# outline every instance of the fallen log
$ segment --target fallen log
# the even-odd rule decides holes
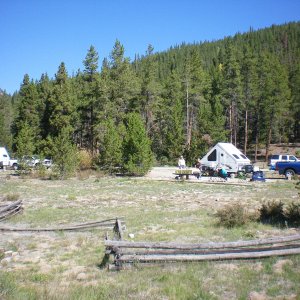
[[[116,258],[116,263],[128,263],[141,262],[143,263],[150,262],[181,261],[181,262],[186,261],[203,261],[222,260],[245,259],[262,258],[274,256],[280,256],[300,254],[300,248],[295,248],[291,249],[286,249],[270,251],[245,252],[237,253],[210,254],[194,255],[189,254],[177,255],[150,255],[152,256],[146,255],[124,255]]]
[[[11,205],[6,205],[5,207],[0,210],[0,214],[1,214],[12,209],[13,207],[17,206],[22,203],[22,200],[17,200],[19,201],[16,201],[10,204]]]
[[[131,248],[162,249],[183,249],[187,250],[194,249],[212,249],[229,248],[242,247],[264,245],[273,244],[277,244],[295,241],[300,241],[300,234],[296,234],[298,235],[294,235],[282,237],[274,237],[265,239],[251,240],[246,241],[224,242],[214,242],[194,244],[187,243],[185,244],[178,243],[158,242],[138,242],[116,241],[108,240],[104,241],[105,246],[108,247]]]
[[[22,201],[20,200],[18,200],[8,205],[2,206],[0,210],[0,221],[2,221],[17,214],[18,213],[20,213],[23,209],[22,205]]]
[[[11,217],[21,212],[22,210],[23,212],[23,209],[21,205],[18,205],[18,206],[10,210],[5,212],[0,215],[0,221],[7,219],[9,217]]]
[[[110,221],[115,220],[117,219],[109,219],[107,220],[97,221],[72,225],[72,226],[51,227],[45,228],[27,228],[7,227],[0,227],[0,231],[37,231],[35,232],[44,231],[64,231],[81,230],[90,228],[101,227],[105,229],[110,229],[114,227],[115,225],[116,224]]]
[[[286,249],[293,248],[300,248],[300,244],[299,243],[295,244],[277,245],[265,247],[243,248],[236,248],[230,249],[226,248],[222,249],[196,249],[192,250],[176,249],[148,249],[136,251],[130,250],[121,250],[121,248],[117,248],[115,247],[110,250],[107,250],[107,253],[113,253],[116,255],[150,255],[148,256],[155,255],[172,255],[191,254],[189,255],[198,254],[213,254],[234,253],[249,252],[266,251]]]

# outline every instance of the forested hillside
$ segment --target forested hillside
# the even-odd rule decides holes
[[[181,45],[172,47],[164,52],[156,53],[150,44],[144,55],[138,56],[132,61],[126,57],[124,48],[120,41],[115,42],[109,57],[99,63],[98,52],[102,50],[91,45],[83,62],[83,69],[70,77],[64,62],[61,63],[54,78],[50,78],[44,73],[38,81],[31,79],[26,73],[18,92],[13,95],[7,95],[3,90],[0,94],[0,145],[5,146],[19,155],[35,153],[52,156],[62,141],[88,151],[93,157],[96,164],[112,171],[120,166],[130,173],[140,173],[135,169],[138,165],[145,171],[152,164],[152,152],[158,162],[174,162],[183,152],[190,163],[204,154],[209,147],[220,141],[229,141],[241,148],[246,154],[252,152],[256,160],[256,150],[263,145],[267,155],[270,143],[300,141],[300,22],[297,22],[239,34],[216,41]]]

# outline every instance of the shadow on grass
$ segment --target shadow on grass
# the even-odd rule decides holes
[[[106,268],[108,265],[110,260],[110,256],[109,254],[105,254],[100,264],[97,264],[97,268],[101,269],[101,270]]]

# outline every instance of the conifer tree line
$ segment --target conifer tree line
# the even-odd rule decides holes
[[[154,160],[163,163],[175,163],[179,155],[184,154],[189,163],[193,163],[197,157],[202,157],[211,146],[220,141],[231,142],[256,160],[258,148],[264,147],[268,156],[270,143],[300,142],[300,21],[258,30],[227,37],[219,41],[179,45],[163,52],[155,53],[153,46],[149,45],[144,55],[135,57],[132,62],[125,55],[125,48],[117,39],[109,56],[99,63],[98,51],[94,46],[90,46],[83,61],[83,69],[70,76],[64,63],[60,64],[54,78],[49,78],[47,74],[42,74],[40,80],[35,81],[26,74],[18,92],[11,96],[4,91],[0,92],[0,144],[15,152],[19,156],[33,154],[40,154],[53,157],[56,152],[58,157],[72,149],[88,151],[93,158],[94,164],[110,172],[121,171],[130,174],[144,174],[152,165]]]

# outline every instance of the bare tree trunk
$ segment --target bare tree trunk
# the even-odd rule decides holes
[[[269,151],[271,141],[272,133],[272,122],[274,114],[273,109],[270,116],[270,121],[268,131],[266,145],[266,150],[265,159],[266,163],[268,161]]]
[[[189,151],[190,148],[192,136],[193,122],[194,116],[194,112],[193,107],[189,112],[187,128],[187,136],[186,147]]]
[[[255,132],[255,155],[254,162],[257,162],[257,154],[258,150],[259,138],[259,115],[257,115],[256,127]]]
[[[233,143],[233,139],[232,124],[232,102],[229,108],[229,120],[230,136],[230,142]]]
[[[148,91],[147,90],[146,102],[144,110],[145,108],[146,129],[147,132],[150,136],[151,134],[151,129],[153,124],[153,120],[152,105],[153,100],[152,97],[151,93]]]
[[[244,144],[244,154],[247,155],[248,134],[248,111],[246,108],[245,115],[245,129]]]
[[[237,104],[235,100],[233,108],[234,123],[233,124],[234,140],[234,145],[237,146],[237,137],[238,125],[238,121]]]
[[[271,141],[272,129],[271,124],[268,130],[268,134],[266,144],[266,152],[265,159],[266,163],[268,161],[269,151]]]
[[[90,114],[91,112],[91,117],[90,132],[91,136],[90,137],[90,146],[92,157],[94,154],[94,145],[95,147],[94,142],[94,108],[92,103],[90,110],[91,108]]]
[[[248,111],[246,108],[245,115],[245,135],[244,150],[245,155],[247,155],[248,141]]]
[[[188,150],[190,148],[191,138],[190,114],[189,105],[189,86],[187,81],[186,86],[186,136],[186,146]]]

